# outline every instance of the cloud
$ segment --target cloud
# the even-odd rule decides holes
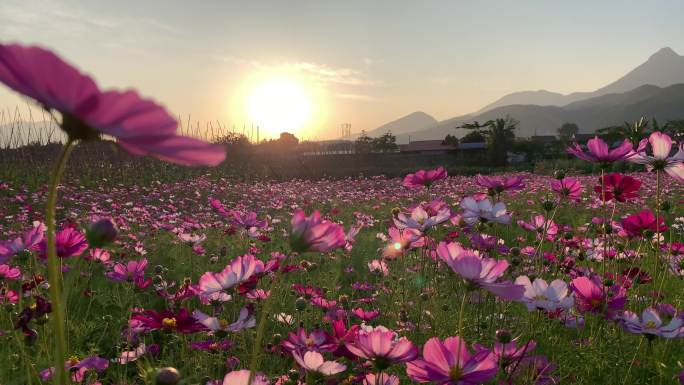
[[[158,35],[167,34],[172,31],[172,27],[160,21],[147,17],[117,17],[101,13],[94,12],[75,4],[70,4],[57,0],[1,0],[0,5],[0,35],[7,39],[14,39],[24,41],[36,41],[75,40],[80,41],[93,37],[104,46],[115,44],[125,44],[137,42],[142,34],[148,37]]]
[[[287,62],[274,65],[267,65],[260,63],[254,63],[254,67],[262,71],[281,70],[292,71],[303,75],[321,84],[334,84],[352,86],[371,86],[378,85],[378,82],[372,80],[362,71],[349,68],[337,67],[333,67],[323,64],[308,62]]]
[[[369,95],[360,94],[340,93],[339,93],[335,95],[337,98],[353,100],[363,101],[374,102],[381,101],[383,100]]]
[[[219,61],[233,65],[251,67],[257,71],[266,72],[282,72],[299,74],[313,81],[322,85],[337,85],[359,87],[363,86],[367,87],[380,85],[382,83],[371,79],[365,71],[350,68],[340,67],[334,67],[324,64],[306,61],[294,62],[266,63],[254,60],[250,60],[230,55],[213,54],[212,58]]]

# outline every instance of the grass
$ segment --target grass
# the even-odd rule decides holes
[[[293,360],[277,348],[281,340],[300,326],[309,331],[319,328],[331,330],[322,310],[307,302],[302,309],[296,306],[299,295],[291,290],[293,282],[321,288],[327,298],[354,308],[380,309],[380,316],[369,323],[391,327],[420,347],[430,338],[458,335],[459,308],[466,286],[456,274],[427,255],[435,244],[447,238],[471,245],[464,228],[449,223],[430,229],[431,247],[415,249],[388,263],[389,275],[370,272],[367,265],[385,244],[376,234],[387,233],[394,209],[437,198],[445,199],[455,213],[459,199],[478,190],[471,177],[457,176],[436,184],[429,192],[412,191],[401,186],[401,180],[381,177],[310,181],[306,180],[241,182],[224,179],[219,175],[193,176],[166,183],[153,182],[158,176],[148,177],[149,183],[106,183],[88,178],[85,172],[77,184],[67,182],[60,190],[58,216],[63,226],[71,224],[83,230],[92,214],[112,216],[120,227],[118,242],[107,246],[114,262],[147,258],[150,262],[145,274],[154,284],[141,290],[131,283],[110,281],[105,275],[112,267],[77,257],[63,259],[64,296],[66,300],[68,354],[81,358],[94,355],[113,360],[136,345],[121,336],[134,309],[161,310],[180,307],[207,312],[218,311],[221,317],[233,322],[247,299],[234,293],[234,300],[214,309],[194,298],[175,304],[155,293],[167,287],[172,294],[186,280],[196,283],[205,271],[220,271],[236,256],[251,253],[266,261],[274,251],[288,255],[287,263],[308,266],[285,274],[272,291],[273,308],[266,325],[264,350],[257,368],[273,378],[296,368]],[[683,339],[653,339],[631,334],[599,315],[586,314],[584,328],[572,329],[538,311],[530,312],[521,303],[501,301],[480,290],[478,298],[466,297],[462,336],[469,342],[491,347],[496,341],[495,330],[507,329],[523,344],[532,339],[538,344],[533,354],[544,355],[557,366],[552,374],[561,384],[671,384],[682,370]],[[156,369],[170,365],[182,372],[184,384],[204,383],[209,379],[221,379],[227,371],[226,358],[237,357],[236,369],[247,368],[256,336],[253,328],[225,336],[234,346],[224,353],[192,350],[190,342],[209,339],[206,332],[191,334],[157,331],[140,335],[140,343],[160,345],[159,355],[147,355],[125,366],[112,361],[103,373],[90,372],[84,381],[91,383],[97,377],[104,384],[154,383]],[[51,366],[53,337],[45,318],[31,321],[39,337],[30,344],[14,326],[20,311],[33,303],[36,295],[47,297],[47,288],[39,287],[0,313],[0,384],[38,384],[40,371]],[[288,221],[295,206],[309,213],[316,209],[346,228],[364,223],[351,251],[293,254],[287,242]],[[649,244],[612,235],[615,245],[643,253],[639,259],[609,260],[605,270],[618,273],[634,265],[649,273],[654,282],[632,286],[626,308],[639,313],[653,302],[652,292],[663,282],[661,303],[669,303],[681,310],[684,293],[682,280],[656,263],[655,249]],[[548,188],[551,178],[527,174],[527,188],[517,195],[503,194],[502,198],[515,218],[513,225],[484,225],[481,232],[500,237],[509,247],[539,246],[535,233],[525,231],[514,222],[542,212],[541,200],[556,199]],[[6,240],[28,228],[33,220],[43,220],[44,188],[38,183],[27,187],[8,178],[9,187],[0,191],[0,239]],[[581,203],[562,202],[553,220],[568,227],[563,233],[589,240],[600,236],[597,228],[585,225],[604,211],[592,204],[596,194],[585,192]],[[242,212],[255,211],[259,218],[269,218],[268,242],[228,231],[232,226],[208,205],[209,196],[221,200],[225,206]],[[561,263],[540,263],[535,259],[493,251],[490,256],[511,261],[506,277],[511,280],[522,274],[570,282],[569,268]],[[668,181],[664,190],[674,209],[664,215],[670,228],[663,243],[683,242],[683,224],[672,226],[684,213],[681,203],[682,187]],[[613,219],[653,206],[654,180],[651,174],[635,174],[643,183],[639,201],[618,205]],[[601,271],[602,263],[581,257],[582,246],[565,250],[562,241],[544,242],[542,250],[556,255],[561,261],[567,256],[579,267]],[[34,251],[12,259],[9,265],[21,267],[26,283],[33,273],[45,275],[45,266]],[[163,225],[206,236],[201,256]],[[366,370],[360,363],[342,359],[349,368],[339,380]],[[403,363],[389,368],[388,372],[402,377],[401,383],[409,383]],[[368,292],[351,288],[355,282],[370,282],[376,289]],[[0,285],[19,291],[22,282],[1,279]],[[279,312],[293,316],[291,325],[273,320]],[[596,176],[581,177],[587,191],[596,183]],[[258,288],[269,288],[269,277],[260,280]],[[257,321],[262,314],[263,302],[256,302]],[[533,383],[529,377],[520,377],[514,383]],[[369,296],[375,300],[369,303],[355,302]],[[503,371],[496,379],[507,380]]]

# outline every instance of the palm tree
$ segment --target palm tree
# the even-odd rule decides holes
[[[461,128],[476,130],[484,136],[486,140],[489,156],[493,166],[505,166],[507,163],[508,151],[513,145],[515,137],[515,132],[518,127],[519,122],[509,116],[493,120],[489,120],[483,124],[476,121],[468,124],[464,124]]]

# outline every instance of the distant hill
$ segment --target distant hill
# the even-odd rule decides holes
[[[429,128],[397,135],[397,142],[406,144],[409,136],[414,140],[440,139],[449,134],[461,137],[466,134],[468,130],[455,128],[465,123],[475,121],[484,122],[488,120],[504,117],[509,115],[521,122],[517,137],[529,137],[535,135],[556,135],[556,129],[566,122],[574,122],[579,126],[582,133],[589,133],[603,127],[635,121],[642,116],[655,117],[662,122],[674,119],[684,119],[684,84],[677,84],[666,87],[660,87],[653,85],[644,85],[627,92],[608,94],[574,102],[562,107],[554,106],[524,105],[514,105],[498,107],[482,113],[453,118],[440,122]]]
[[[668,46],[659,50],[648,58],[648,60],[617,80],[592,92],[577,92],[565,95],[544,90],[515,92],[504,96],[481,109],[478,114],[495,108],[509,105],[532,104],[543,106],[563,106],[581,100],[613,93],[624,93],[640,86],[649,84],[661,87],[665,87],[675,84],[684,83],[684,56],[679,55]]]
[[[391,131],[395,135],[403,134],[409,132],[423,130],[435,125],[439,122],[433,117],[421,111],[417,111],[383,125],[377,128],[367,132],[368,136],[375,137]]]

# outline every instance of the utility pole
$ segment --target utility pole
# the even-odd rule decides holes
[[[351,123],[342,123],[341,126],[342,130],[342,134],[343,140],[349,141],[348,146],[348,151],[346,152],[350,153],[352,152],[351,143]]]

